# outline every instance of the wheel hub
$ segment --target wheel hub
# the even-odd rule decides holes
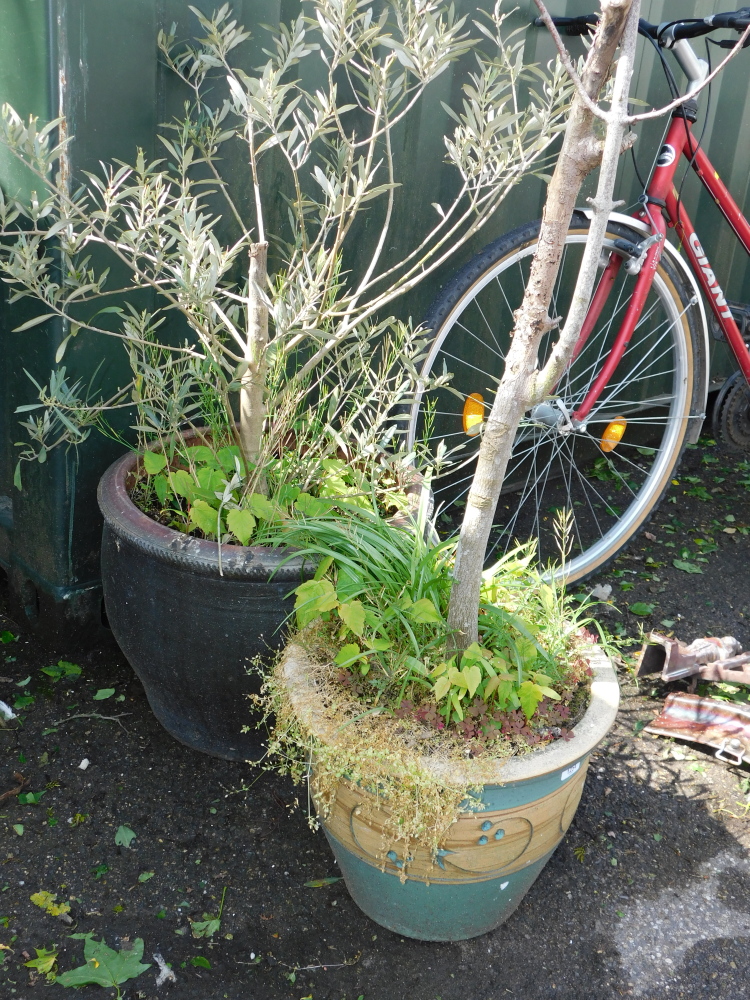
[[[529,419],[532,423],[541,424],[555,430],[560,434],[567,435],[577,428],[571,422],[569,413],[562,399],[557,398],[550,400],[546,400],[532,408],[529,413]]]

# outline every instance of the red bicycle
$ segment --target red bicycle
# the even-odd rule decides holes
[[[728,303],[675,184],[681,155],[696,172],[746,251],[750,254],[750,226],[693,133],[698,103],[689,101],[675,110],[635,214],[612,214],[601,263],[603,269],[571,363],[552,398],[528,411],[518,430],[487,558],[497,558],[517,541],[536,536],[541,562],[556,558],[555,512],[563,507],[573,511],[572,552],[564,570],[570,583],[603,568],[647,522],[669,485],[686,443],[697,441],[705,417],[708,388],[708,325],[705,300],[737,360],[739,370],[726,382],[714,411],[721,440],[733,450],[750,451],[750,355],[743,331],[750,335],[750,309]],[[520,305],[539,232],[539,221],[520,227],[489,245],[444,288],[424,321],[433,338],[422,374],[451,372],[450,384],[418,395],[409,414],[409,445],[426,440],[439,459],[434,487],[444,526],[450,531],[470,485],[484,419],[501,376],[514,311]],[[741,32],[750,24],[750,7],[732,13],[653,25],[641,19],[639,31],[661,51],[668,50],[686,75],[688,93],[704,81],[710,69],[688,40],[723,28]],[[564,318],[588,232],[588,212],[576,211],[572,217],[551,310]],[[596,14],[555,20],[570,35],[593,31]],[[545,362],[554,335],[547,334],[540,347],[540,365]]]

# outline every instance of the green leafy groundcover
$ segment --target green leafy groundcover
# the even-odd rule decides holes
[[[107,946],[104,940],[95,941],[93,932],[72,934],[71,938],[84,941],[84,951],[85,965],[57,976],[56,982],[65,987],[79,987],[91,984],[117,989],[117,995],[120,996],[119,986],[131,979],[135,978],[152,967],[141,962],[145,944],[141,938],[136,938],[131,949],[117,952]]]
[[[299,630],[314,628],[319,638],[327,636],[329,656],[340,669],[339,684],[362,705],[362,711],[388,712],[441,730],[448,727],[466,739],[485,742],[500,737],[521,738],[527,747],[554,736],[567,737],[572,699],[590,672],[580,652],[587,636],[587,602],[581,607],[550,579],[548,583],[532,566],[534,550],[529,544],[510,551],[483,574],[478,642],[473,643],[461,655],[450,655],[447,619],[456,541],[432,542],[427,524],[409,531],[394,526],[375,512],[340,504],[335,516],[301,518],[287,523],[282,538],[296,547],[298,554],[318,560],[315,578],[296,587],[295,613]]]
[[[290,517],[318,517],[329,514],[340,501],[367,509],[380,505],[393,511],[403,508],[406,501],[399,480],[399,469],[370,463],[367,471],[339,459],[322,459],[312,474],[308,469],[309,490],[287,482],[301,471],[289,458],[272,462],[264,472],[269,496],[245,489],[246,469],[236,446],[227,446],[214,451],[206,445],[189,445],[176,451],[169,462],[164,452],[148,451],[141,454],[141,475],[132,492],[132,499],[145,514],[172,528],[199,537],[244,545],[263,543],[267,535],[281,528]]]

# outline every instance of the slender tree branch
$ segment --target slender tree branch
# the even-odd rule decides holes
[[[703,89],[709,85],[724,68],[739,52],[750,35],[750,26],[747,27],[733,48],[717,67],[711,72],[699,86],[660,109],[631,116],[625,119],[626,125],[663,116],[681,105],[697,96]]]
[[[542,0],[533,0],[545,25],[550,32],[562,62],[580,98],[592,114],[606,123],[610,121],[610,115],[593,102],[586,92],[565,45],[556,27],[548,10]],[[750,26],[748,26],[729,53],[699,86],[659,109],[625,117],[624,123],[628,125],[661,117],[695,97],[719,75],[724,68],[739,52],[750,35]]]
[[[598,104],[589,97],[577,72],[566,47],[548,10],[542,0],[533,0],[539,11],[540,16],[553,39],[562,63],[574,85],[580,98],[592,115],[606,122],[608,121],[608,115],[600,108]]]
[[[615,206],[612,198],[626,125],[629,92],[634,66],[639,21],[631,12],[624,30],[614,83],[610,116],[604,144],[596,195],[592,202],[593,216],[571,302],[562,331],[543,370],[535,375],[530,396],[531,405],[541,401],[557,382],[568,364],[587,313],[598,269],[598,263],[609,217]]]

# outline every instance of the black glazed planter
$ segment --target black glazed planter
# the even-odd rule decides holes
[[[288,552],[261,546],[222,545],[219,574],[219,544],[191,537],[152,521],[135,506],[127,492],[139,459],[130,453],[109,467],[99,484],[98,501],[105,521],[102,546],[102,581],[107,618],[117,642],[142,683],[155,716],[174,738],[201,752],[231,760],[259,759],[265,746],[258,730],[242,733],[242,727],[253,721],[246,695],[258,690],[258,684],[245,671],[251,660],[283,645],[283,624],[293,608],[293,599],[284,596],[314,572],[314,567],[297,556],[280,567]]]

